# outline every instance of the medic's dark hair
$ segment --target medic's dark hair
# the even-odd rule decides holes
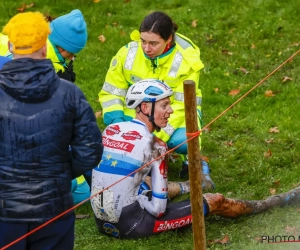
[[[173,40],[172,41],[173,44],[174,40],[174,35],[178,28],[177,24],[173,22],[171,18],[166,14],[162,12],[157,11],[152,13],[145,17],[143,21],[140,26],[139,31],[142,32],[152,32],[161,36],[165,41],[172,35]]]

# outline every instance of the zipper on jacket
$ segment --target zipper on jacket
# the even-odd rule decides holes
[[[155,63],[155,59],[150,59],[151,63],[151,67],[153,68],[153,73],[155,73],[155,69],[157,69],[157,64]]]

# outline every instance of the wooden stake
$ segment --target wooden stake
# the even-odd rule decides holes
[[[201,176],[202,170],[202,166],[200,154],[199,138],[197,137],[188,142],[188,167],[190,183],[190,194],[191,200],[192,218],[192,222],[194,245],[194,250],[205,250],[206,248],[205,226],[204,221],[203,203],[202,190],[202,181]],[[199,130],[197,121],[198,119],[197,115],[196,98],[196,89],[195,82],[187,79],[184,83],[184,96],[186,127],[187,133],[194,133]]]

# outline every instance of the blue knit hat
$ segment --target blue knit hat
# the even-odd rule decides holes
[[[61,16],[53,20],[50,24],[51,32],[48,37],[51,42],[57,46],[58,46],[69,52],[74,54],[79,52],[85,47],[87,40],[87,30],[86,23],[82,14],[80,10],[77,9],[72,11],[68,14]]]

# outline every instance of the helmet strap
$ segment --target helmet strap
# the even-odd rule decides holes
[[[141,112],[146,116],[147,116],[149,120],[152,124],[154,128],[155,131],[159,132],[161,129],[160,127],[155,124],[154,117],[155,106],[155,102],[152,102],[151,115],[150,115],[143,113],[143,112],[140,105],[142,104],[138,105],[140,106],[140,112]]]
[[[148,115],[148,118],[149,120],[153,125],[155,131],[159,132],[161,129],[159,126],[157,126],[154,120],[155,103],[156,102],[152,102],[151,116]]]

